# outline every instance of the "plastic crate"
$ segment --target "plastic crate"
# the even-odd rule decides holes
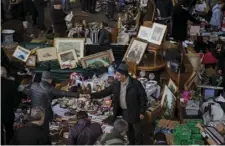
[[[201,140],[202,139],[202,135],[200,134],[192,134],[191,138],[197,140]]]

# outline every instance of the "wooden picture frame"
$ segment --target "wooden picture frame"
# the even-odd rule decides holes
[[[55,47],[50,47],[46,48],[38,49],[36,51],[38,62],[46,61],[53,60],[57,60],[57,56],[56,49]]]
[[[162,43],[162,41],[164,37],[167,27],[166,25],[161,24],[157,23],[153,23],[152,30],[152,32],[148,40],[148,42],[158,45],[161,45]]]
[[[36,56],[34,55],[30,55],[26,62],[26,66],[33,67],[37,66],[36,65]]]
[[[85,57],[81,59],[81,63],[83,68],[88,68],[86,67],[95,68],[103,67],[107,67],[114,61],[115,61],[113,53],[111,49],[106,51],[101,52],[91,55]],[[96,61],[98,61],[98,64],[96,64]]]
[[[74,49],[70,50],[69,50],[57,53],[58,59],[60,66],[61,69],[63,69],[67,68],[72,69],[77,67],[78,58]]]
[[[30,55],[31,51],[28,50],[20,46],[17,46],[12,56],[24,62],[26,62]]]
[[[74,49],[79,60],[80,59],[84,57],[84,51],[85,47],[84,49],[85,39],[83,38],[54,38],[54,47],[56,47],[56,51],[59,52],[61,52],[69,50]]]
[[[191,75],[188,79],[184,85],[184,88],[187,90],[189,90],[193,83],[194,83],[196,76],[197,78],[197,74],[194,70]]]
[[[140,26],[139,31],[137,37],[144,40],[148,40],[151,34],[152,30],[153,29],[145,26]]]
[[[140,63],[143,56],[145,52],[148,45],[148,43],[136,38],[134,39],[132,39],[132,40],[126,51],[126,52],[123,58],[123,61],[128,62],[126,61],[131,61],[136,62],[137,66]]]
[[[171,118],[173,118],[175,112],[176,104],[176,97],[168,87],[168,86],[165,85],[162,93],[161,103],[161,107],[164,108],[165,108],[165,114],[164,116]]]
[[[173,94],[177,93],[178,89],[178,87],[174,81],[170,78],[169,82],[168,83],[168,87]]]

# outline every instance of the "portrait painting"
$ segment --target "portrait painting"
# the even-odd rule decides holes
[[[123,61],[129,61],[136,62],[137,66],[139,64],[144,54],[147,47],[148,43],[140,40],[138,39],[133,39],[130,44],[124,56]]]
[[[54,41],[54,45],[56,48],[57,52],[61,52],[73,49],[75,50],[76,54],[79,59],[83,57],[84,57],[84,49],[85,39],[77,38],[55,38]]]
[[[176,98],[173,93],[172,93],[168,87],[168,86],[165,85],[162,93],[161,104],[161,108],[162,106],[165,110],[165,114],[163,115],[167,118],[173,118],[175,112],[176,104]]]
[[[87,56],[81,59],[81,63],[83,67],[84,68],[95,68],[106,67],[110,66],[113,61],[115,60],[114,57],[112,50],[111,49],[103,52],[101,52],[91,55]]]
[[[39,62],[52,60],[56,60],[57,58],[56,48],[54,47],[47,47],[49,48],[45,48],[37,49],[36,54],[37,54],[37,58]]]
[[[69,68],[71,69],[77,67],[78,58],[74,49],[70,50],[69,50],[61,52],[56,55],[58,55],[58,59],[61,69]]]
[[[171,79],[170,78],[168,85],[168,87],[173,94],[175,94],[178,90],[178,88],[174,81]]]
[[[138,31],[138,36],[137,37],[144,40],[148,40],[151,34],[152,28],[151,28],[144,26],[140,26],[139,33]]]
[[[26,62],[28,58],[30,55],[31,51],[28,50],[20,46],[17,46],[17,47],[12,56],[24,62]]]
[[[35,67],[36,65],[36,56],[34,55],[30,55],[26,62],[26,66]]]
[[[159,45],[161,45],[163,39],[167,28],[167,26],[162,24],[154,23],[152,28],[152,32],[150,36],[148,41],[151,43]]]

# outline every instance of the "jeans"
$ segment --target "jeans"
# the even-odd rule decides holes
[[[128,122],[128,130],[127,134],[129,142],[129,145],[141,145],[143,144],[141,128],[141,121],[137,121],[139,122],[132,123]],[[128,111],[127,110],[123,110],[123,119],[127,121],[128,117],[127,119],[128,115]]]
[[[71,8],[70,0],[62,0],[63,6],[65,11],[68,12],[72,9]]]

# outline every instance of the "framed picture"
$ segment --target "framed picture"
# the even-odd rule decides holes
[[[171,79],[170,78],[168,85],[168,87],[173,94],[175,94],[178,90],[178,88],[174,81]]]
[[[163,115],[167,118],[173,118],[175,112],[176,104],[176,96],[174,96],[174,95],[170,90],[168,87],[168,86],[165,85],[162,94],[163,92],[161,100],[161,108],[162,106],[165,110],[165,114]]]
[[[88,67],[93,68],[106,67],[110,66],[111,63],[115,60],[114,57],[112,50],[111,49],[103,52],[101,52],[91,55],[87,56],[81,59],[81,63],[83,68],[87,68]]]
[[[145,26],[140,26],[139,33],[138,31],[138,36],[137,37],[144,40],[148,40],[151,34],[152,30],[153,29]]]
[[[78,58],[74,49],[70,50],[69,50],[61,52],[56,55],[58,55],[58,59],[61,69],[70,68],[70,69],[78,67],[77,66]]]
[[[36,56],[34,55],[30,55],[26,62],[26,66],[35,67],[36,65]]]
[[[12,56],[24,62],[26,62],[28,58],[30,55],[31,51],[28,50],[20,46],[17,46],[17,47]]]
[[[56,60],[57,58],[56,48],[54,47],[48,47],[50,48],[46,48],[38,49],[36,52],[38,61],[40,62],[43,61]]]
[[[130,44],[124,56],[123,61],[131,61],[136,62],[137,66],[139,64],[147,47],[148,43],[137,39],[133,39]]]
[[[196,77],[197,77],[197,74],[194,70],[184,85],[184,88],[187,90],[189,90],[191,86],[192,86],[194,82]]]
[[[152,32],[150,36],[148,41],[151,43],[159,45],[161,45],[163,39],[166,31],[167,27],[166,25],[158,24],[159,23],[154,23],[152,28]]]
[[[75,50],[76,54],[79,59],[83,57],[84,57],[84,49],[85,39],[77,38],[55,38],[54,41],[54,45],[56,48],[57,52],[61,52],[73,49]]]

